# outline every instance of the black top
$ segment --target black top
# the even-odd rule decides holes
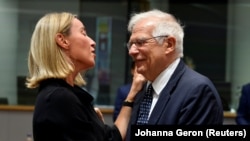
[[[115,126],[109,126],[104,124],[98,117],[96,113],[92,104],[93,98],[90,94],[83,89],[77,86],[73,87],[67,84],[64,80],[58,79],[48,79],[41,83],[35,105],[33,120],[33,129],[34,141],[118,141],[122,140],[118,128]]]

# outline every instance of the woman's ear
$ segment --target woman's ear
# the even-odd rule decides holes
[[[64,35],[60,33],[57,33],[55,37],[56,43],[61,47],[65,49],[68,49],[69,44],[67,40],[68,39],[65,39]]]

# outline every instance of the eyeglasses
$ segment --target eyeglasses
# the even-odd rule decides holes
[[[160,37],[167,37],[167,35],[162,35],[153,37],[149,38],[143,39],[138,39],[132,42],[127,43],[127,47],[129,51],[130,50],[133,44],[137,47],[141,47],[146,43],[147,43],[148,40],[154,39]]]

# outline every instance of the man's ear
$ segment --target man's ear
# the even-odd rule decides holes
[[[167,39],[166,39],[168,44],[168,48],[173,48],[174,49],[176,45],[176,39],[172,37],[167,37]]]
[[[172,37],[167,37],[166,39],[165,37],[164,44],[167,48],[168,52],[173,52],[171,51],[175,50],[176,44],[176,39]]]
[[[67,40],[68,39],[65,39],[64,35],[60,33],[57,33],[55,37],[56,43],[61,47],[65,49],[68,49],[69,44]]]

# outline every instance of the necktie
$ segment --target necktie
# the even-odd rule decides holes
[[[147,89],[146,94],[145,94],[143,99],[141,103],[139,108],[139,112],[137,120],[137,125],[143,125],[148,123],[148,117],[150,110],[150,109],[152,102],[152,90],[153,92],[152,84],[150,84]]]

